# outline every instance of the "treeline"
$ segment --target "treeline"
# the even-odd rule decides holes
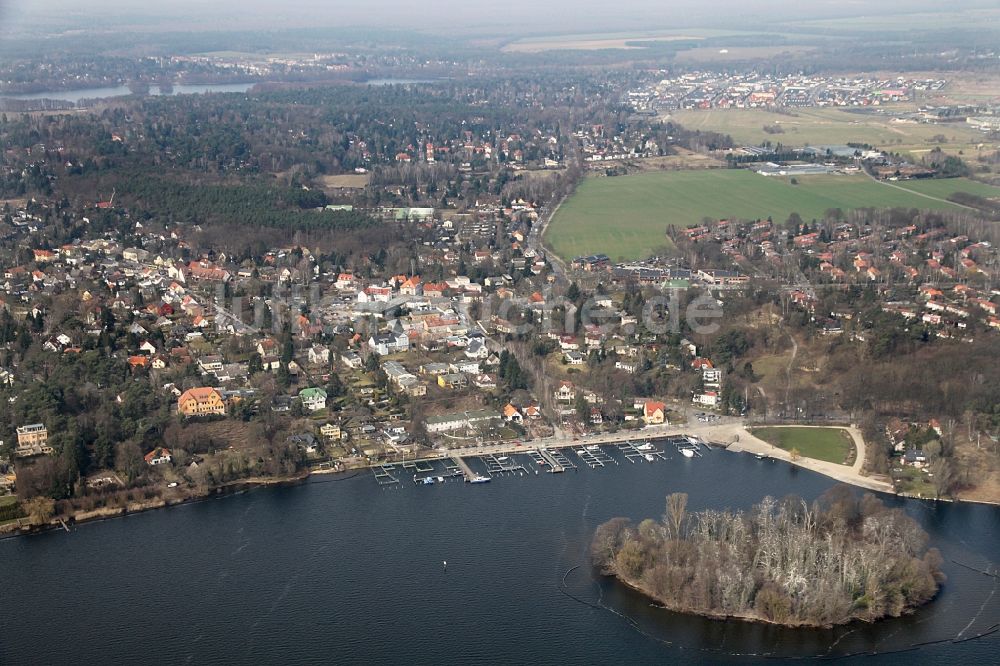
[[[768,497],[748,512],[710,510],[688,513],[686,494],[676,493],[667,497],[665,514],[660,520],[646,519],[636,526],[625,518],[615,518],[597,528],[591,549],[594,564],[606,575],[612,575],[673,610],[717,617],[737,617],[792,626],[829,626],[857,620],[872,621],[889,616],[900,616],[933,599],[944,576],[940,571],[941,558],[936,549],[927,549],[928,535],[904,511],[888,508],[870,493],[859,498],[845,486],[837,486],[810,505],[800,498],[791,496],[779,501]]]
[[[949,201],[977,209],[981,213],[994,221],[1000,220],[1000,204],[990,199],[965,192],[956,192],[947,197]]]
[[[120,182],[117,192],[126,205],[134,204],[138,216],[165,222],[188,224],[225,223],[256,227],[268,227],[293,230],[313,230],[320,229],[345,230],[374,226],[377,222],[362,212],[341,210],[333,211],[314,210],[328,203],[323,192],[253,182],[239,185],[196,185],[148,176],[140,176]]]

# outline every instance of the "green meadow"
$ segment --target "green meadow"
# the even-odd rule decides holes
[[[655,172],[615,177],[591,177],[582,182],[575,193],[562,204],[546,231],[545,239],[547,246],[566,261],[581,255],[605,253],[614,261],[637,259],[671,251],[673,247],[665,232],[670,224],[680,228],[700,223],[705,218],[771,219],[780,223],[795,211],[805,220],[819,219],[831,208],[897,207],[960,210],[953,204],[928,198],[917,193],[943,198],[960,189],[982,196],[1000,195],[1000,189],[962,179],[904,184],[903,189],[877,183],[863,175],[826,175],[798,176],[794,185],[789,177],[765,177],[748,170],[717,169]]]

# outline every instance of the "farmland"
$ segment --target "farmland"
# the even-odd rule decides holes
[[[841,428],[829,427],[764,427],[752,429],[753,435],[779,448],[789,450],[795,449],[801,456],[844,465],[853,455],[853,444],[848,433]]]
[[[690,129],[709,130],[728,134],[739,144],[758,145],[768,141],[789,146],[824,145],[854,143],[864,143],[895,152],[909,152],[918,157],[937,147],[949,152],[961,150],[967,154],[974,154],[979,144],[985,141],[985,135],[961,123],[937,124],[895,121],[893,111],[889,109],[860,111],[826,108],[802,108],[788,114],[759,109],[734,109],[682,110],[671,113],[671,119]],[[781,133],[770,134],[764,130],[764,126],[781,128]]]
[[[1000,187],[994,186],[984,183],[963,178],[957,179],[935,179],[902,181],[895,184],[901,187],[933,197],[946,198],[957,192],[962,192],[990,199],[1000,199]]]
[[[771,217],[777,222],[783,222],[794,211],[806,220],[822,217],[831,208],[902,207],[959,210],[952,204],[877,183],[862,175],[836,175],[800,176],[796,186],[788,178],[764,177],[747,170],[711,169],[644,173],[617,177],[592,177],[581,183],[576,193],[563,203],[547,229],[545,240],[549,247],[564,259],[602,252],[615,261],[641,258],[670,251],[673,247],[665,234],[669,224],[681,228],[701,222],[704,217],[754,219]],[[938,188],[951,189],[945,195],[966,187],[979,194],[980,184],[958,179]]]

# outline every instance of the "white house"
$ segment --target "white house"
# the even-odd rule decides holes
[[[299,392],[299,397],[304,408],[310,411],[314,411],[321,410],[326,408],[327,394],[323,388],[305,388]]]
[[[717,391],[705,391],[704,393],[696,394],[693,399],[693,403],[715,408],[719,403],[719,396]]]
[[[483,340],[477,338],[470,341],[463,353],[470,359],[486,359],[489,355],[489,351]]]
[[[355,351],[348,350],[341,354],[340,358],[342,363],[348,367],[354,369],[358,369],[362,367],[363,363],[362,357]]]
[[[572,382],[566,381],[561,381],[560,385],[556,391],[554,391],[554,399],[560,402],[572,402],[576,397],[576,392]]]
[[[375,353],[381,356],[401,352],[405,352],[409,350],[409,340],[406,335],[388,332],[373,335],[368,342],[369,345]]]
[[[144,458],[145,462],[151,466],[166,464],[170,463],[172,460],[172,456],[170,450],[165,447],[157,447],[145,455]]]
[[[307,354],[309,363],[313,365],[325,365],[329,363],[330,357],[330,351],[326,346],[317,344],[310,347]]]

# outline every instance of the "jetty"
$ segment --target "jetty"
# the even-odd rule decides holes
[[[548,449],[541,448],[538,449],[538,453],[545,462],[550,473],[563,473],[567,467],[559,461]],[[560,455],[564,462],[566,457]]]
[[[457,455],[455,456],[451,456],[451,459],[454,464],[461,472],[467,483],[483,483],[489,481],[490,477],[481,475],[474,472],[463,458]]]

